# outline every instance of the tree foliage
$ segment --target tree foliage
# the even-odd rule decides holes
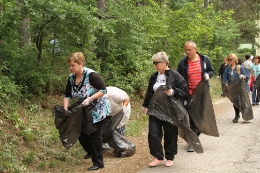
[[[100,73],[107,85],[118,86],[133,95],[142,95],[147,83],[148,77],[154,70],[151,61],[151,56],[159,51],[165,51],[170,57],[170,64],[174,69],[178,62],[183,56],[183,44],[188,40],[194,40],[197,44],[200,52],[209,56],[215,66],[218,66],[223,57],[229,53],[235,51],[244,35],[241,31],[241,24],[234,20],[236,13],[236,9],[231,10],[227,9],[221,10],[220,2],[212,1],[206,7],[203,0],[180,0],[176,1],[168,0],[157,1],[149,0],[138,1],[134,0],[114,1],[115,0],[98,1],[94,0],[88,1],[52,0],[48,1],[36,0],[24,0],[19,3],[15,0],[1,0],[0,6],[1,10],[0,20],[1,24],[0,33],[0,60],[6,63],[6,68],[2,75],[7,76],[17,84],[27,87],[27,92],[40,95],[52,92],[62,92],[69,73],[66,60],[70,53],[80,51],[84,53],[87,61],[86,65]],[[29,19],[28,31],[31,38],[31,43],[19,47],[21,32],[17,32],[21,27],[20,22],[25,19]],[[59,44],[60,52],[54,52],[54,46],[50,44],[50,39],[57,39]],[[24,27],[22,33],[25,33],[26,27]],[[256,35],[254,31],[250,37]]]

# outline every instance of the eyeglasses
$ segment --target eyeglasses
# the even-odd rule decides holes
[[[228,59],[228,61],[232,61],[234,59]]]
[[[156,65],[160,63],[163,63],[161,62],[153,62],[154,65]]]

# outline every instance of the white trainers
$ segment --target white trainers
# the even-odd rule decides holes
[[[111,148],[108,143],[105,143],[102,148],[104,149],[102,150],[110,150]]]
[[[187,152],[194,152],[194,149],[189,146],[188,145]]]

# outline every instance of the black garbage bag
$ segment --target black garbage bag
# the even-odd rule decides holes
[[[190,98],[188,102],[188,112],[190,116],[194,123],[201,133],[212,136],[219,137],[219,134],[216,123],[215,115],[211,98],[209,90],[209,86],[207,81],[203,80],[198,84],[193,94]]]
[[[185,121],[185,117],[188,117],[188,114],[186,110],[178,99],[172,96],[173,97],[168,97],[165,93],[165,91],[170,88],[167,86],[160,86],[156,91],[153,96],[149,105],[147,113],[151,116],[153,116],[163,121],[169,122],[170,123],[175,126],[177,126],[182,130],[183,138],[189,145],[189,146],[193,148],[195,152],[199,153],[203,153],[203,149],[201,145],[200,141],[196,134],[190,129],[189,124]]]
[[[103,131],[102,142],[105,143],[106,143],[109,138],[111,137],[113,132],[116,128],[122,119],[124,114],[123,111],[120,111],[119,113],[114,116],[108,121],[104,124]]]
[[[54,120],[55,127],[59,130],[59,136],[63,146],[67,149],[71,148],[76,142],[78,139],[82,131],[88,134],[92,133],[98,130],[96,126],[93,122],[93,118],[86,107],[81,105],[81,103],[76,102],[76,103],[69,107],[67,112],[63,107],[63,106],[56,105],[54,108],[54,112],[53,112],[55,117]]]
[[[246,90],[245,86],[245,81],[239,78],[238,78],[227,86],[225,86],[225,91],[226,95],[229,99],[234,105],[234,106],[238,108],[242,115],[242,118],[247,121],[253,119],[253,112],[249,96]]]
[[[114,153],[115,151],[116,156],[121,157],[129,157],[135,154],[136,150],[136,146],[131,142],[126,139],[115,130],[114,130],[112,135],[113,136],[108,139],[108,143],[110,147],[114,148]]]

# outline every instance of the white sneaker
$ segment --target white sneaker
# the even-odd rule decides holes
[[[187,152],[194,152],[194,149],[189,146],[188,145]]]
[[[111,149],[111,148],[108,143],[105,143],[102,148],[104,149],[102,150],[107,150]]]

